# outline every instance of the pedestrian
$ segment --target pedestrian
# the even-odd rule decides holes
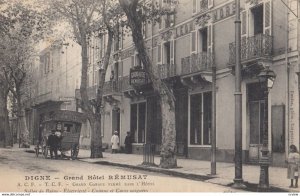
[[[125,153],[127,154],[131,154],[132,150],[132,142],[131,133],[129,132],[127,132],[127,136],[125,138],[125,143],[124,141],[125,147]]]
[[[295,178],[295,188],[299,187],[298,186],[299,165],[300,161],[299,154],[295,145],[290,145],[290,151],[288,157],[287,164],[288,162],[287,177],[289,179],[291,179],[291,183],[290,187],[294,187],[293,185],[293,181]]]
[[[113,153],[117,153],[117,152],[119,148],[119,142],[118,131],[114,131],[114,133],[112,137],[111,138],[112,152]]]
[[[59,139],[57,135],[54,133],[57,131],[53,130],[51,131],[51,135],[48,136],[48,144],[50,148],[50,156],[52,160],[53,156],[53,153],[54,151],[55,159],[57,159],[57,152],[59,144]]]

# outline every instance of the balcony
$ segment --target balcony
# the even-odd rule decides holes
[[[241,45],[241,62],[245,64],[251,62],[263,59],[267,59],[271,58],[272,54],[273,44],[273,37],[269,35],[261,34],[259,34],[254,36],[243,39],[242,38]],[[233,42],[229,44],[229,50],[230,54],[229,59],[229,65],[232,66],[235,64],[235,57],[236,59],[235,50],[235,42]]]
[[[87,93],[89,100],[96,99],[97,89],[98,89],[98,85],[95,85],[87,88]],[[80,89],[76,89],[75,92],[75,98],[77,99],[81,99]]]
[[[161,79],[164,80],[162,79],[167,79],[172,78],[176,76],[176,65],[174,64],[159,64],[157,67],[156,72],[157,76]]]
[[[213,57],[212,53],[208,52],[201,52],[197,54],[192,54],[192,55],[181,59],[181,75],[184,75],[191,74],[204,71],[208,71],[211,67],[213,62]]]

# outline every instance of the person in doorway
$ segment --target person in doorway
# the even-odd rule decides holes
[[[131,133],[129,132],[127,132],[127,136],[125,138],[125,143],[124,141],[125,146],[125,150],[126,154],[131,154],[132,150],[132,142]]]
[[[297,147],[294,145],[290,145],[290,151],[288,157],[287,164],[288,162],[287,172],[287,176],[291,181],[290,188],[293,187],[297,188],[298,186],[299,165],[300,161],[299,154],[297,151]],[[295,186],[293,185],[293,181],[295,178]]]
[[[111,138],[112,152],[113,153],[117,153],[119,148],[119,142],[118,131],[114,131],[114,133],[112,137]]]
[[[50,148],[50,156],[52,160],[53,156],[53,152],[55,156],[55,159],[57,159],[57,154],[59,142],[59,138],[58,137],[55,133],[57,131],[53,130],[51,131],[51,135],[48,136],[48,144]]]

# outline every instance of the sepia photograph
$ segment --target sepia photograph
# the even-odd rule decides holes
[[[0,192],[2,196],[55,194],[156,193],[243,194],[278,193],[291,196],[298,196],[300,191],[298,181],[300,162],[300,0],[0,0]]]

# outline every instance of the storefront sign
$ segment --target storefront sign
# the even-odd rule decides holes
[[[146,71],[144,69],[140,68],[138,69],[131,69],[130,72],[130,81],[129,79],[130,85],[135,86],[139,86],[144,85],[146,84],[148,80]]]
[[[215,10],[211,13],[212,15],[213,22],[217,22],[218,21],[226,18],[231,16],[235,14],[235,4],[236,3],[232,2],[228,4],[227,4],[222,7]]]

